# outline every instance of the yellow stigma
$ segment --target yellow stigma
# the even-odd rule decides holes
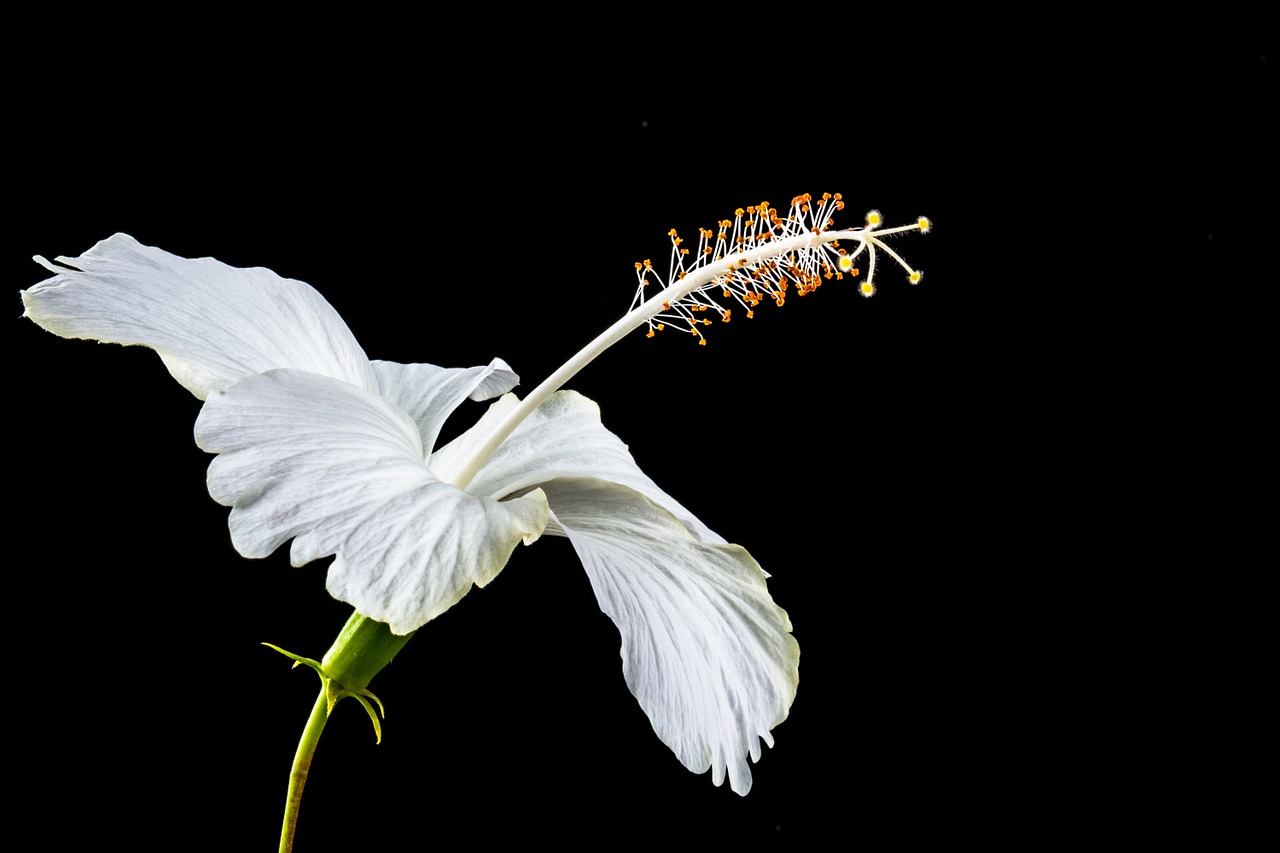
[[[866,222],[869,228],[874,228],[880,226],[883,222],[882,216],[878,210],[871,210],[866,215]]]
[[[929,219],[925,217],[919,217],[918,219],[917,226],[922,233],[928,233],[932,227]]]
[[[917,270],[911,272],[908,277],[909,282],[912,284],[918,284],[922,278],[922,272]]]

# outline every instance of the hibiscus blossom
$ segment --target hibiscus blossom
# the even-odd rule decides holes
[[[620,440],[602,426],[596,404],[559,386],[600,352],[638,325],[660,330],[669,323],[702,339],[703,312],[714,310],[727,322],[732,312],[706,295],[715,291],[750,310],[766,295],[781,305],[789,285],[802,295],[833,276],[857,275],[851,260],[867,250],[873,272],[877,246],[907,267],[878,237],[928,224],[874,232],[879,215],[864,228],[827,233],[825,212],[841,205],[829,196],[812,211],[806,195],[797,199],[787,220],[765,204],[712,243],[705,231],[698,258],[686,268],[674,231],[671,283],[647,301],[643,298],[651,263],[636,264],[640,282],[634,309],[523,400],[510,393],[518,378],[505,362],[460,369],[369,360],[335,310],[312,287],[261,268],[237,269],[208,258],[182,259],[118,233],[77,258],[38,259],[56,275],[22,293],[27,317],[57,335],[153,348],[177,381],[205,402],[194,429],[198,445],[216,456],[207,473],[210,495],[229,508],[233,545],[246,557],[264,557],[288,541],[294,566],[332,555],[326,583],[331,594],[400,636],[412,632],[497,575],[519,543],[530,544],[544,534],[567,536],[581,559],[601,607],[621,632],[624,677],[660,736],[684,765],[746,795],[752,783],[749,765],[789,711],[798,683],[798,650],[787,614],[770,598],[762,569],[746,550],[719,537],[642,472]],[[494,401],[479,421],[446,445],[435,447],[444,421],[467,398]],[[852,255],[836,247],[838,238],[860,242]],[[873,290],[870,273],[859,290]]]
[[[558,391],[527,417],[462,490],[448,482],[475,446],[518,400],[502,396],[472,428],[440,449],[433,446],[445,419],[465,398],[488,399],[509,392],[518,379],[502,361],[466,370],[368,360],[337,313],[309,286],[262,269],[237,270],[210,259],[185,260],[117,234],[77,258],[57,259],[75,270],[45,265],[58,274],[22,294],[29,318],[60,336],[151,346],[182,385],[206,402],[196,424],[196,441],[215,457],[207,480],[212,497],[232,509],[229,522],[234,546],[246,557],[264,557],[290,539],[294,566],[333,554],[327,589],[400,635],[413,631],[498,574],[519,542],[533,542],[544,532],[568,536],[580,555],[598,599],[622,635],[625,678],[663,739],[695,773],[712,767],[718,785],[727,773],[735,791],[745,794],[751,785],[745,755],[759,756],[758,740],[784,719],[796,691],[798,651],[787,616],[769,597],[761,569],[744,549],[726,544],[641,472],[620,440],[600,424],[598,406],[574,392]]]

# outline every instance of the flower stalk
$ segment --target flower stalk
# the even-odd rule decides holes
[[[304,788],[315,751],[329,715],[326,690],[322,688],[310,715],[297,748],[289,780],[288,791],[279,849],[279,853],[291,853]]]
[[[377,703],[381,715],[385,717],[385,710],[380,700],[366,689],[372,678],[385,667],[416,632],[400,635],[393,634],[388,624],[353,613],[320,663],[271,646],[295,661],[294,666],[305,665],[317,672],[321,680],[321,690],[299,741],[290,775],[279,849],[280,853],[291,853],[303,792],[315,751],[328,719],[338,701],[349,697],[361,702],[372,722],[379,743],[381,739],[381,725],[368,699]]]

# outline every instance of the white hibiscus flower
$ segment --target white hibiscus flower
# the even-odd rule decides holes
[[[750,308],[765,294],[779,302],[790,283],[807,293],[823,274],[855,274],[850,259],[879,247],[907,266],[877,238],[895,230],[927,229],[928,223],[873,233],[879,217],[862,229],[827,233],[825,214],[839,199],[812,206],[801,196],[787,221],[764,205],[732,244],[722,235],[686,269],[674,233],[671,285],[649,300],[642,299],[650,264],[643,264],[637,307],[522,401],[510,393],[518,378],[504,362],[462,369],[369,360],[337,312],[311,287],[261,268],[238,270],[211,259],[183,259],[117,234],[77,258],[36,259],[56,274],[22,293],[27,317],[57,335],[153,348],[180,384],[205,401],[194,431],[198,445],[216,456],[207,474],[210,494],[231,509],[229,524],[235,548],[246,557],[264,557],[289,540],[294,565],[333,555],[326,583],[331,594],[400,635],[412,632],[497,575],[519,542],[532,543],[544,533],[568,537],[581,559],[601,607],[619,627],[625,679],[659,735],[685,766],[745,794],[752,786],[749,765],[787,713],[797,689],[799,652],[788,617],[767,592],[764,572],[744,548],[727,543],[642,473],[621,441],[601,425],[596,404],[559,386],[600,352],[638,325],[675,326],[700,338],[701,311],[730,312],[707,297],[713,291]],[[444,420],[467,398],[495,401],[475,425],[446,445],[435,447]],[[834,247],[836,238],[860,242],[852,255]]]

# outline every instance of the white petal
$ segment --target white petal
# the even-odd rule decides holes
[[[209,258],[187,259],[141,244],[128,235],[118,234],[100,242],[79,258],[58,257],[59,262],[78,268],[68,271],[37,256],[36,260],[57,274],[22,293],[27,317],[59,336],[149,347],[157,351],[174,378],[199,398],[227,388],[246,376],[275,368],[293,367],[347,381],[369,390],[377,389],[368,359],[337,312],[308,284],[278,276],[265,268],[238,269]]]
[[[428,460],[444,421],[465,398],[482,401],[507,392],[519,382],[518,377],[502,359],[496,359],[487,366],[467,368],[445,368],[427,364],[404,364],[374,360],[372,364],[383,399],[407,413],[417,424]]]
[[[785,719],[797,689],[799,652],[787,614],[772,601],[759,566],[741,546],[698,543],[671,515],[631,489],[593,480],[556,480],[543,485],[554,516],[547,530],[567,533],[584,564],[602,610],[612,618],[621,633],[625,681],[649,717],[656,732],[689,770],[701,773],[712,767],[714,783],[720,786],[727,771],[734,792],[745,795],[752,785],[747,755],[758,761],[761,739],[772,746],[770,730]]]
[[[390,624],[394,633],[409,633],[452,606],[475,584],[484,586],[501,570],[518,542],[536,540],[546,525],[548,509],[540,490],[507,502],[473,497],[439,480],[424,466],[418,430],[408,416],[378,397],[346,383],[298,370],[275,370],[247,378],[227,391],[211,394],[196,423],[196,441],[204,450],[220,454],[209,467],[208,484],[214,500],[233,507],[229,521],[236,550],[248,557],[263,557],[292,537],[291,561],[297,566],[329,554],[337,555],[327,574],[329,592],[364,615]]]
[[[560,391],[550,397],[513,432],[467,486],[469,493],[499,498],[555,478],[588,477],[616,483],[638,491],[677,517],[699,540],[710,543],[725,543],[724,539],[699,521],[693,514],[665,492],[640,469],[622,441],[601,424],[599,407],[591,400],[573,391]],[[450,481],[487,435],[518,401],[510,395],[494,403],[476,425],[434,455],[432,467],[443,480]]]

